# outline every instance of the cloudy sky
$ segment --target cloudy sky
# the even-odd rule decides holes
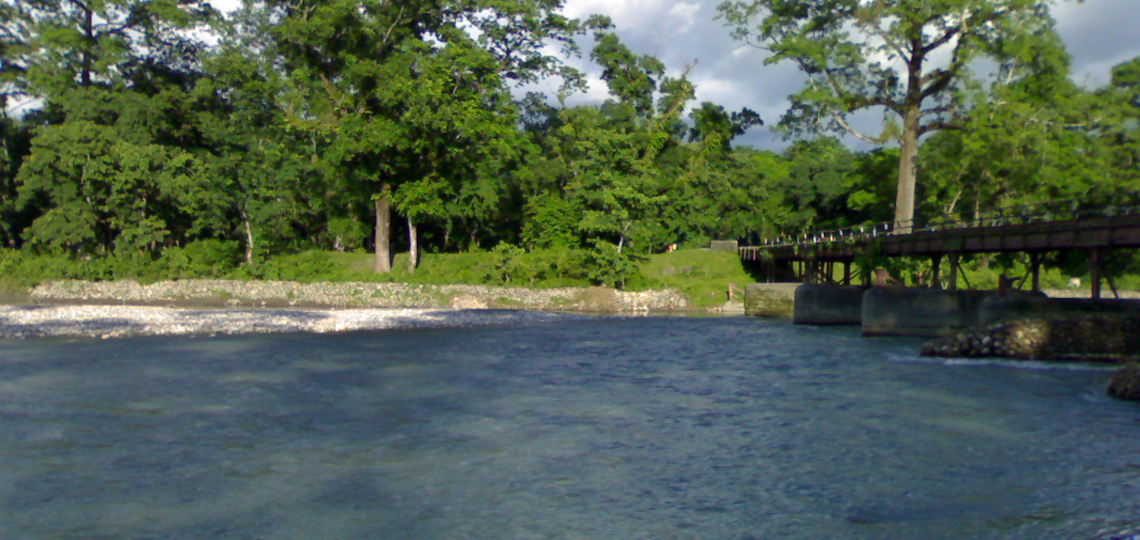
[[[720,21],[714,20],[719,0],[565,0],[564,14],[581,19],[595,13],[611,16],[621,38],[635,53],[656,55],[676,75],[687,65],[694,65],[690,77],[697,85],[697,102],[712,101],[734,111],[746,107],[759,112],[766,124],[775,125],[787,106],[787,96],[802,87],[804,78],[795,67],[787,63],[770,66],[763,66],[764,53],[734,41]],[[1090,86],[1105,84],[1111,67],[1140,55],[1140,0],[1086,0],[1082,3],[1061,1],[1054,11],[1062,37],[1072,57],[1074,81]],[[576,96],[570,103],[598,103],[606,98],[605,86],[597,77],[598,69],[583,58],[570,62],[590,74],[591,88],[587,94]],[[762,148],[777,149],[784,144],[764,126],[752,130],[738,142]],[[235,4],[237,0],[212,0],[223,10]]]

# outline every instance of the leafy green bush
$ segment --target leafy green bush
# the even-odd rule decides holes
[[[108,264],[98,257],[86,256],[78,258],[62,252],[55,252],[39,254],[28,250],[2,249],[0,257],[0,275],[6,283],[13,287],[29,287],[45,281],[76,279],[77,280],[100,280],[109,278]]]
[[[584,259],[584,251],[575,249],[539,249],[528,252],[523,258],[525,278],[530,286],[550,287],[571,286],[581,286],[587,284],[588,277]]]
[[[591,239],[592,248],[584,252],[588,278],[595,284],[624,289],[626,282],[640,272],[636,258],[627,251],[619,252],[616,245],[597,239]]]
[[[151,283],[167,278],[170,274],[161,260],[156,260],[152,253],[126,251],[121,253],[117,252],[109,256],[88,261],[89,269],[98,273],[88,279],[97,280],[131,279],[144,283]]]
[[[171,247],[163,250],[161,261],[172,277],[189,278],[217,278],[229,275],[237,268],[241,253],[241,246],[236,242],[211,239],[192,242],[183,247]]]
[[[526,278],[526,266],[523,259],[526,253],[523,249],[501,241],[491,252],[494,258],[494,272],[489,279],[504,285],[510,284],[512,278]]]
[[[530,200],[525,206],[524,213],[525,218],[521,232],[523,243],[533,249],[567,249],[578,244],[577,232],[578,216],[579,212],[572,203],[561,197],[550,195]]]
[[[346,273],[342,267],[334,262],[328,253],[320,251],[307,251],[301,253],[275,257],[251,266],[247,265],[241,266],[235,276],[240,278],[286,281],[310,282],[323,281],[345,281]]]

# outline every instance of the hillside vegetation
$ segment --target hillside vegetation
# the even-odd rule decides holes
[[[393,272],[383,275],[372,272],[371,254],[312,251],[270,260],[255,268],[239,265],[237,256],[221,257],[207,250],[193,257],[75,259],[62,256],[36,256],[18,251],[0,250],[0,288],[17,297],[29,287],[43,282],[72,279],[92,281],[133,280],[145,283],[171,279],[192,279],[279,280],[305,282],[386,282],[441,285],[456,284],[509,286],[535,288],[576,287],[619,284],[592,279],[600,273],[589,266],[590,255],[580,252],[501,250],[452,254],[426,254],[414,273],[407,270],[407,254],[396,255]],[[637,258],[622,274],[624,290],[674,289],[682,293],[694,308],[706,308],[726,302],[730,283],[739,290],[752,281],[734,252],[711,252],[706,249],[689,249]]]
[[[24,1],[0,3],[0,198],[0,262],[17,288],[36,279],[63,278],[156,280],[195,277],[284,280],[373,280],[507,284],[540,287],[593,284],[630,290],[673,285],[712,303],[731,280],[744,279],[695,251],[716,239],[752,244],[782,235],[884,223],[980,222],[983,215],[1045,208],[1059,218],[1112,206],[1140,206],[1140,58],[1123,59],[1098,86],[1076,84],[1071,78],[1068,55],[1042,0],[1000,3],[1008,9],[972,10],[964,0],[841,3],[800,0],[725,2],[718,11],[731,35],[780,52],[770,60],[795,64],[808,78],[781,119],[700,99],[706,67],[673,65],[622,42],[620,31],[604,16],[565,17],[561,0],[364,0],[244,1],[240,10],[218,13],[205,0]],[[867,108],[883,117],[881,133],[862,134],[876,145],[856,151],[844,145],[849,116]],[[763,150],[742,145],[743,135],[762,124],[787,137],[786,144]],[[1066,277],[1085,273],[1085,254],[1049,253],[1044,263]],[[1023,262],[995,257],[971,262],[979,272],[1018,273]],[[1140,268],[1132,254],[1113,254],[1105,273],[1119,278]],[[908,281],[923,261],[875,261]],[[883,50],[911,57],[903,71],[878,64]],[[588,89],[605,102],[569,98]],[[949,70],[928,59],[962,59]]]

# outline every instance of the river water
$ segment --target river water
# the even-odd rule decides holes
[[[922,359],[915,339],[861,339],[856,328],[811,328],[744,318],[603,318],[511,327],[317,335],[145,338],[118,340],[32,340],[0,344],[0,539],[622,539],[1084,539],[1140,538],[1140,406],[1107,399],[1102,390],[1110,372],[1102,368]]]

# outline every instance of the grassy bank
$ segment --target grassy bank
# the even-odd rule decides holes
[[[663,254],[604,259],[585,251],[525,251],[514,248],[455,254],[425,254],[415,272],[408,270],[406,253],[396,255],[392,273],[380,275],[372,271],[374,256],[368,253],[309,252],[272,258],[250,265],[240,264],[221,245],[205,244],[172,251],[157,258],[138,256],[95,258],[74,258],[63,255],[33,255],[25,251],[0,250],[0,302],[16,302],[25,297],[28,288],[43,282],[66,280],[106,281],[133,280],[144,284],[167,280],[208,279],[294,281],[303,283],[342,282],[484,285],[523,287],[538,289],[616,285],[627,291],[674,289],[682,293],[692,307],[700,309],[723,305],[730,284],[741,290],[752,281],[734,253],[700,249],[682,250]]]

